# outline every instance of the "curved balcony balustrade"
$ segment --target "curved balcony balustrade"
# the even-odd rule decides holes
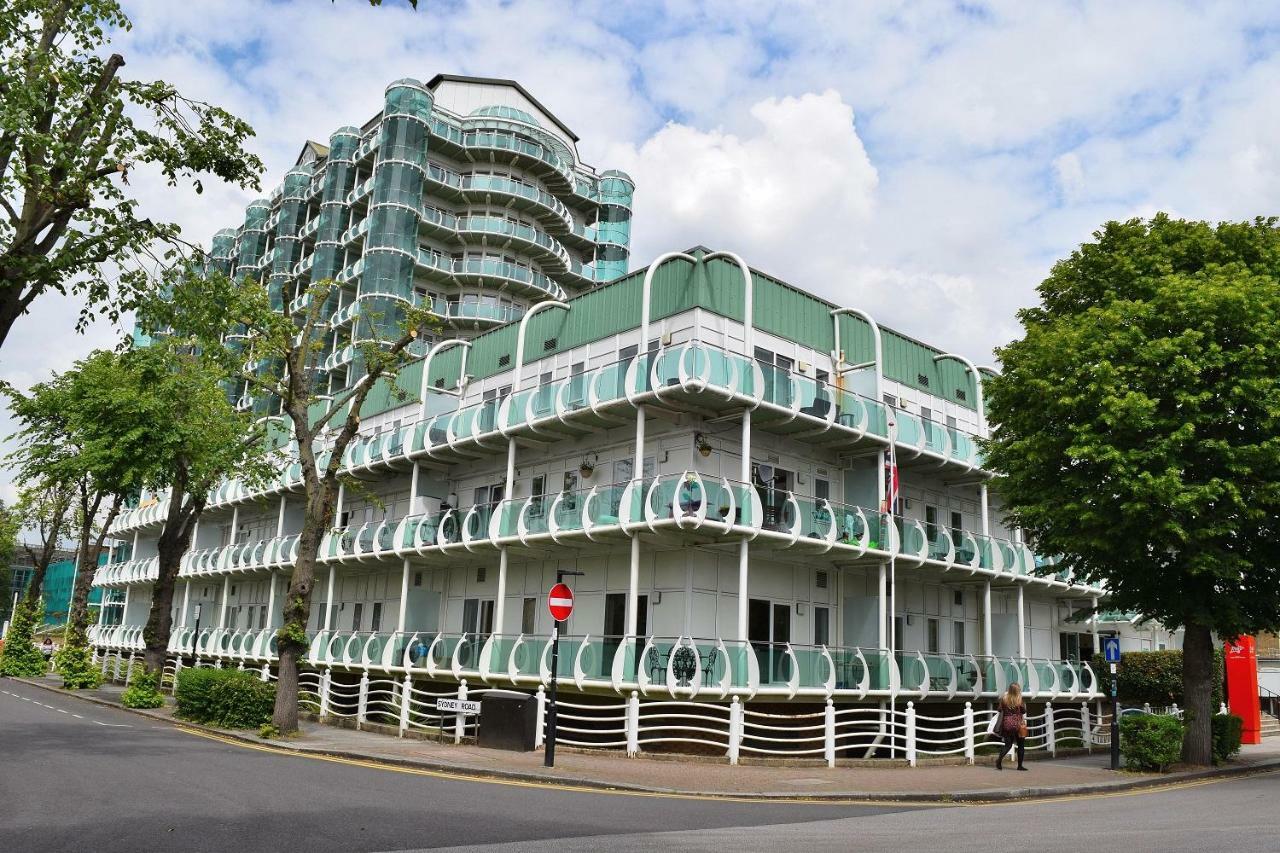
[[[532,226],[497,216],[465,215],[456,219],[456,232],[466,243],[480,243],[498,245],[512,245],[524,253],[536,258],[544,265],[559,273],[567,272],[572,258],[562,244],[548,233]]]
[[[536,175],[553,190],[568,193],[573,191],[575,184],[572,164],[567,162],[550,147],[530,140],[512,132],[485,129],[463,131],[461,139],[462,146],[473,154],[480,154],[485,159],[511,163]]]
[[[464,257],[456,260],[446,260],[442,270],[454,276],[459,282],[483,285],[500,288],[513,288],[539,298],[549,296],[558,299],[566,298],[565,290],[549,277],[526,266],[487,258]]]
[[[267,539],[189,551],[183,558],[178,576],[185,578],[195,578],[230,573],[244,573],[291,566],[296,561],[299,534],[290,534]]]
[[[313,666],[425,675],[431,679],[480,681],[497,687],[549,685],[553,675],[560,684],[584,691],[627,693],[636,691],[647,697],[724,701],[735,696],[745,699],[816,701],[828,699],[843,701],[894,699],[974,700],[997,698],[1016,680],[1028,698],[1036,701],[1085,700],[1100,697],[1097,678],[1086,662],[929,653],[920,651],[736,641],[719,638],[561,635],[558,669],[551,672],[551,637],[530,635],[484,635],[431,632],[362,632],[319,630],[311,636],[305,662]],[[169,648],[171,653],[244,663],[276,660],[276,641],[274,628],[239,630],[204,628],[197,637],[192,627],[175,627]],[[141,650],[141,626],[95,626],[90,640],[99,648]]]
[[[499,175],[479,174],[454,175],[458,180],[457,187],[462,196],[473,203],[493,202],[536,215],[542,223],[564,235],[574,233],[574,218],[564,203],[549,193],[533,185]]]
[[[119,588],[134,584],[153,582],[159,578],[158,555],[146,558],[136,559],[115,563],[107,563],[97,568],[92,583],[94,587]]]

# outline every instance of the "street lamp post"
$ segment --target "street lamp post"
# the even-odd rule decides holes
[[[194,618],[195,622],[193,634],[192,651],[193,649],[193,657],[198,660],[199,655],[198,648],[199,627],[201,618],[202,604],[198,602],[194,606]]]

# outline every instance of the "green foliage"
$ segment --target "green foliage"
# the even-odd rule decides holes
[[[987,381],[987,412],[996,429],[985,450],[988,467],[996,471],[1009,523],[1024,529],[1040,553],[1062,555],[1057,569],[1070,568],[1079,578],[1106,583],[1112,608],[1140,612],[1172,628],[1192,624],[1210,627],[1223,637],[1251,634],[1280,625],[1280,537],[1274,536],[1274,519],[1280,515],[1280,283],[1280,233],[1275,220],[1219,224],[1179,221],[1160,215],[1149,221],[1110,222],[1052,271],[1039,288],[1040,305],[1019,312],[1025,335],[999,351],[1004,373]]]
[[[239,670],[189,667],[180,671],[175,696],[178,716],[198,722],[226,728],[255,728],[270,722],[275,699],[275,688],[251,673]]]
[[[262,739],[277,739],[281,737],[281,733],[278,727],[269,722],[262,725],[259,729],[259,737]]]
[[[43,611],[39,602],[32,602],[25,598],[20,598],[14,613],[13,618],[0,655],[0,675],[15,677],[30,678],[40,677],[48,671],[48,665],[41,651],[34,644],[34,630],[38,614]]]
[[[1215,763],[1222,763],[1228,760],[1240,751],[1243,731],[1243,719],[1233,714],[1215,714],[1212,719],[1213,759]]]
[[[143,669],[131,675],[130,686],[122,693],[121,702],[124,707],[145,709],[162,707],[165,699],[159,689],[160,673]]]
[[[1127,706],[1148,704],[1162,708],[1176,704],[1185,707],[1182,676],[1183,654],[1181,650],[1123,652],[1117,673],[1119,700]],[[1214,651],[1214,677],[1212,704],[1215,710],[1223,700],[1224,668],[1223,651],[1219,648]],[[1100,689],[1109,696],[1111,678],[1108,665],[1101,655],[1095,655],[1090,665],[1098,677]]]
[[[1177,718],[1167,715],[1130,714],[1121,719],[1120,732],[1120,748],[1127,768],[1139,770],[1163,772],[1180,758],[1182,748],[1183,726]]]
[[[93,663],[91,650],[87,646],[75,641],[72,633],[68,631],[67,640],[55,655],[55,669],[62,677],[64,687],[68,689],[96,689],[102,685],[102,673]]]
[[[0,6],[0,156],[0,191],[5,213],[0,222],[0,345],[14,320],[44,292],[74,293],[83,298],[82,326],[103,311],[114,320],[131,308],[136,297],[154,288],[151,265],[164,252],[183,248],[178,226],[142,216],[136,197],[126,190],[130,171],[148,165],[172,186],[188,181],[198,194],[207,175],[238,186],[257,186],[262,162],[242,147],[254,131],[244,122],[217,106],[183,96],[168,82],[122,79],[126,59],[110,52],[108,32],[132,26],[116,0],[8,0]]]

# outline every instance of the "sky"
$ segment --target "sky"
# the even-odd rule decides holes
[[[248,147],[268,164],[262,192],[208,184],[202,196],[139,173],[131,179],[145,215],[180,223],[186,239],[205,243],[217,228],[241,223],[245,205],[277,184],[307,138],[324,141],[339,125],[361,125],[378,111],[388,82],[442,72],[516,79],[581,137],[579,152],[593,167],[625,169],[636,181],[632,267],[640,267],[661,252],[699,245],[740,252],[752,266],[841,304],[863,308],[885,325],[985,363],[997,347],[1018,335],[1017,309],[1036,303],[1035,288],[1052,266],[1106,221],[1163,212],[1199,220],[1244,219],[1280,212],[1280,4],[1265,2],[1003,2],[823,2],[556,0],[453,2],[422,0],[416,13],[400,0],[373,9],[363,0],[123,0],[134,27],[112,37],[130,78],[169,80],[185,94],[226,107],[256,128]],[[76,300],[48,295],[17,325],[0,356],[0,377],[24,387],[120,336],[103,321],[76,335]]]

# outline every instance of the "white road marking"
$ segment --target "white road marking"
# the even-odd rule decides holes
[[[6,690],[0,690],[0,693],[29,702],[40,707],[66,714],[70,712],[63,709],[48,705],[25,696],[20,695]],[[96,720],[89,720],[95,724],[104,727],[111,727],[130,728],[133,726],[126,724],[115,724],[107,723]],[[76,718],[82,720],[86,718],[78,714],[70,714]]]

